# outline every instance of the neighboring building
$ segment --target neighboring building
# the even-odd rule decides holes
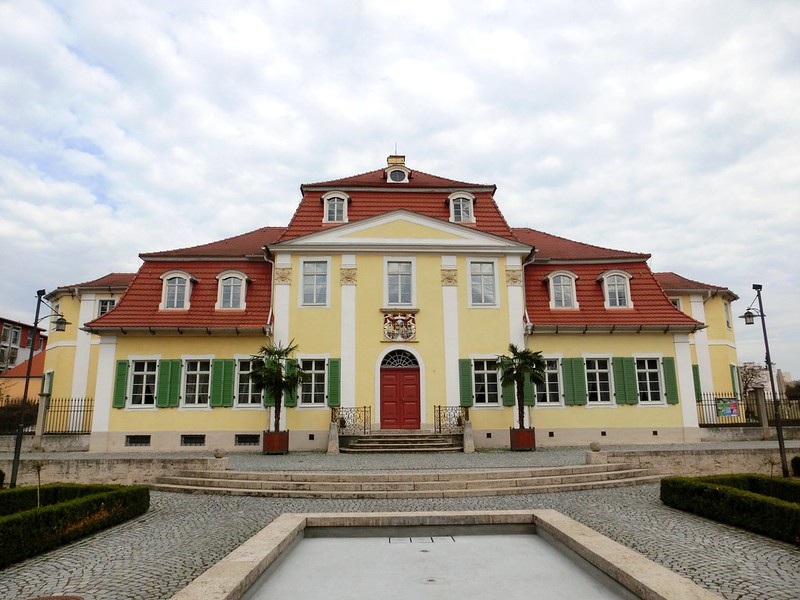
[[[0,375],[0,392],[3,397],[16,400],[23,398],[24,393],[24,389],[27,373],[28,361],[26,360]],[[42,387],[42,379],[43,369],[46,352],[39,352],[34,355],[31,365],[30,382],[28,386],[28,399],[38,398]]]
[[[494,361],[513,344],[544,352],[548,365],[546,385],[526,391],[527,423],[536,426],[539,445],[583,444],[596,440],[618,443],[699,441],[692,366],[695,362],[691,338],[706,326],[672,306],[647,265],[648,254],[606,249],[507,224],[494,199],[495,186],[450,180],[410,169],[401,156],[391,156],[386,167],[343,179],[301,185],[302,200],[287,227],[268,227],[202,246],[139,255],[144,262],[114,310],[92,319],[88,309],[77,319],[70,285],[50,295],[70,321],[83,324],[91,351],[66,353],[55,364],[54,386],[95,396],[95,408],[90,450],[227,448],[256,447],[273,411],[253,388],[249,375],[252,355],[267,343],[298,344],[297,360],[310,377],[286,403],[284,419],[292,450],[326,448],[331,407],[369,407],[374,429],[431,429],[436,406],[469,407],[476,446],[507,446],[515,418],[513,390],[502,389]],[[53,334],[52,346],[69,350],[70,333]]]
[[[34,327],[31,325],[0,317],[0,373],[3,373],[29,359],[31,346],[33,342]],[[46,347],[47,337],[40,328],[40,334],[37,338],[34,354],[38,354]]]
[[[738,360],[731,303],[739,297],[727,288],[694,281],[671,272],[655,273],[656,278],[672,303],[686,314],[708,326],[704,329],[700,330],[691,335],[692,355],[692,364],[695,391],[697,398],[702,394],[728,394],[739,395],[741,386],[738,371]]]
[[[46,298],[57,314],[62,314],[68,323],[65,331],[61,332],[54,330],[55,319],[51,319],[51,328],[47,355],[44,368],[44,380],[42,391],[54,398],[68,398],[79,399],[96,397],[97,358],[101,339],[83,330],[84,324],[107,313],[113,309],[133,279],[135,274],[129,273],[112,273],[95,280],[61,287],[47,294]]]

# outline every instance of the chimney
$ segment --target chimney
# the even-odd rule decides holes
[[[398,165],[405,166],[405,155],[390,155],[387,159],[387,166],[393,166]]]

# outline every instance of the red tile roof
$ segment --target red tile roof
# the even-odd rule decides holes
[[[376,187],[389,189],[412,188],[456,188],[460,189],[481,188],[491,188],[491,192],[496,189],[494,185],[463,182],[445,178],[414,170],[410,172],[407,183],[388,182],[385,175],[386,167],[349,177],[321,182],[302,184],[300,189],[304,193],[309,188],[317,188],[346,189],[360,187]]]
[[[43,373],[43,368],[45,360],[46,351],[41,351],[34,355],[31,368],[31,377],[41,377]],[[0,377],[7,378],[25,378],[27,372],[28,360],[26,360],[4,373],[0,374]]]
[[[622,265],[618,262],[571,264],[534,263],[525,268],[527,313],[536,330],[560,328],[574,330],[582,328],[593,329],[609,329],[614,328],[632,330],[664,329],[689,331],[703,327],[702,323],[692,319],[674,307],[661,288],[646,263],[642,261]],[[603,288],[597,277],[606,271],[621,269],[631,274],[630,289],[633,309],[605,309]],[[553,271],[561,269],[569,270],[577,275],[576,293],[579,309],[550,309],[549,286],[545,277]]]
[[[719,286],[708,284],[685,278],[673,272],[659,272],[654,275],[660,286],[668,293],[715,293],[727,295],[734,301],[739,297],[726,287]]]
[[[221,329],[230,330],[240,329],[259,330],[267,323],[271,293],[271,265],[262,259],[258,260],[241,260],[216,261],[211,260],[187,262],[179,260],[147,261],[143,264],[130,287],[115,308],[97,319],[86,324],[87,329],[95,331],[120,328],[127,329],[139,328],[156,330],[163,328],[174,330],[178,328],[209,330]],[[162,280],[160,276],[171,270],[185,271],[194,278],[189,299],[190,310],[159,310],[162,294]],[[215,310],[218,293],[217,275],[228,270],[238,270],[248,277],[245,300],[246,310]]]
[[[104,289],[111,288],[127,288],[135,277],[135,273],[111,273],[97,279],[85,282],[61,286],[50,293],[61,292],[76,288],[86,289],[91,288],[100,288]]]
[[[536,251],[535,256],[537,261],[548,260],[572,261],[593,260],[612,260],[617,259],[641,261],[649,259],[651,255],[611,249],[590,245],[528,228],[513,228],[513,232],[519,241],[535,247]]]
[[[265,227],[239,235],[214,242],[186,248],[139,254],[143,260],[186,257],[204,257],[212,258],[258,256],[263,254],[262,248],[266,245],[275,242],[285,231],[286,227]]]

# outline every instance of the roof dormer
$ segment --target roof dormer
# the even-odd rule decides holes
[[[387,166],[384,170],[386,181],[388,183],[408,183],[411,170],[405,166],[405,155],[392,155],[387,158]]]

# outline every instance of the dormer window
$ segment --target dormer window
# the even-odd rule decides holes
[[[630,280],[632,276],[628,273],[624,271],[610,271],[599,275],[598,280],[602,283],[606,308],[632,308],[633,305],[630,293]]]
[[[557,271],[548,275],[545,280],[549,283],[550,308],[559,309],[574,309],[578,308],[575,284],[578,277],[574,273],[567,271]]]
[[[450,221],[456,223],[474,223],[475,221],[473,206],[474,208],[475,197],[471,194],[464,192],[457,192],[450,195],[447,200],[450,207]]]
[[[172,271],[160,276],[163,282],[162,299],[158,309],[170,309],[185,310],[189,309],[190,305],[191,290],[193,278],[186,273],[179,271]]]
[[[322,196],[324,207],[324,211],[323,222],[328,223],[344,223],[348,222],[348,210],[349,197],[345,194],[341,192],[328,192]]]
[[[217,302],[215,306],[215,310],[242,310],[246,308],[245,300],[246,296],[246,287],[248,279],[243,273],[236,271],[226,271],[217,276],[218,284],[218,295]]]

